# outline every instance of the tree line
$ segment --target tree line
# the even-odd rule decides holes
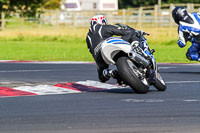
[[[118,0],[119,3],[118,4],[120,9],[125,8],[130,8],[144,6],[148,6],[158,4],[158,0]],[[178,3],[200,3],[200,1],[198,0],[161,0],[162,4]]]
[[[42,11],[44,9],[56,9],[60,7],[60,4],[61,0],[0,0],[0,11],[4,11],[8,12],[13,11],[19,11],[24,12],[24,15],[34,16],[36,13]]]
[[[60,2],[65,0],[0,0],[0,11],[14,11],[18,10],[26,13],[26,15],[35,15],[38,11],[42,11],[44,9],[55,9],[60,8]],[[136,7],[153,5],[158,4],[158,0],[118,0],[119,9],[127,8],[131,8]],[[162,4],[175,3],[199,3],[199,0],[161,0]]]

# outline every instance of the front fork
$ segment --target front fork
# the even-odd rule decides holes
[[[143,69],[147,69],[144,71],[140,70],[140,74],[141,73],[146,73],[146,75],[144,74],[144,75],[147,79],[150,85],[151,84],[155,83],[155,81],[156,77],[157,79],[158,71],[156,61],[153,55],[153,54],[155,51],[154,49],[150,50],[151,49],[145,48],[143,51],[139,46],[139,42],[135,41],[131,44],[132,49],[130,53],[129,52],[129,56],[132,60],[138,62],[136,63],[140,63],[144,65]],[[139,49],[139,50],[145,57],[145,58],[135,52],[134,53],[134,49]]]
[[[150,64],[147,68],[147,74],[146,72],[147,75],[145,76],[149,77],[147,79],[150,85],[156,84],[155,83],[155,81],[157,77],[158,73],[158,67],[154,57],[153,54],[149,55],[150,57],[151,55],[151,66]]]

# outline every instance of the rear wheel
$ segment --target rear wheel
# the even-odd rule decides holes
[[[141,74],[136,66],[132,61],[132,60],[127,57],[124,56],[119,58],[118,59],[116,63],[117,68],[121,77],[125,83],[129,85],[132,89],[138,93],[145,93],[149,91],[149,85],[146,79],[146,78],[141,77],[141,75],[139,74]]]

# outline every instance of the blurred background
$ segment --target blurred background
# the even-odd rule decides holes
[[[186,8],[188,12],[200,12],[200,0],[0,0],[0,30],[0,60],[70,60],[93,61],[93,60],[87,50],[85,39],[90,23],[91,17],[98,14],[102,14],[106,16],[110,24],[121,23],[129,25],[137,29],[142,29],[151,34],[151,36],[147,38],[150,45],[161,52],[156,53],[159,62],[190,62],[185,59],[185,49],[177,49],[176,40],[178,39],[177,26],[172,19],[171,12],[175,6],[182,6]]]
[[[140,26],[147,24],[150,24],[154,26],[173,26],[174,24],[171,16],[171,12],[175,6],[183,6],[190,12],[194,12],[192,11],[198,12],[200,9],[200,2],[197,0],[151,0],[17,0],[0,0],[1,20],[1,30],[4,30],[6,28],[6,24],[16,21],[12,18],[18,19],[16,18],[21,19],[21,23],[24,24],[24,20],[25,21],[41,24],[39,25],[47,24],[52,25],[56,25],[65,24],[69,26],[84,27],[88,27],[91,17],[98,14],[102,14],[106,15],[108,19],[111,24],[117,23],[132,24],[137,24]]]

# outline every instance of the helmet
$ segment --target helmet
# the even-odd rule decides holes
[[[107,20],[105,16],[101,15],[97,15],[93,17],[92,18],[90,23],[91,25],[98,24],[102,24],[107,25]]]
[[[185,8],[183,7],[175,7],[172,12],[172,16],[174,20],[178,25],[179,23],[179,22],[183,17],[187,15],[187,12]]]

